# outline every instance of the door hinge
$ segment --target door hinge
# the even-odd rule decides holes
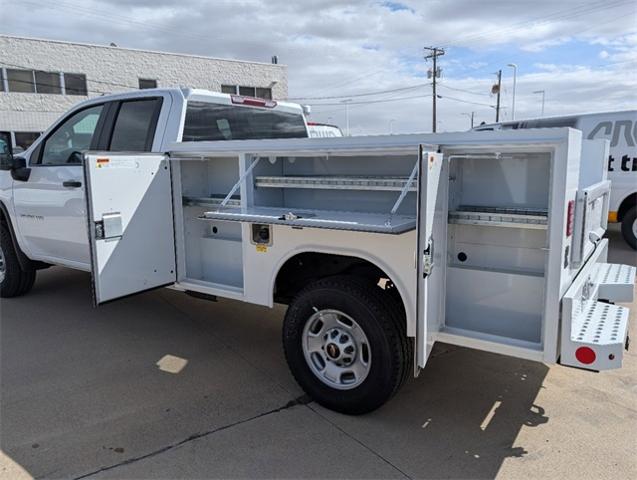
[[[428,243],[427,247],[423,252],[422,266],[423,278],[426,278],[431,272],[434,266],[433,257],[433,241],[431,238]]]
[[[104,225],[102,221],[98,221],[94,223],[95,228],[95,232],[94,232],[96,241],[97,240],[104,239]]]

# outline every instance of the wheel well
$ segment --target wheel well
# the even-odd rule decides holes
[[[629,195],[623,200],[618,210],[618,221],[621,222],[624,216],[628,211],[633,206],[637,205],[637,192]]]
[[[367,279],[389,293],[399,304],[404,310],[404,304],[400,293],[389,276],[380,268],[367,260],[356,257],[333,254],[313,252],[304,252],[296,255],[287,260],[280,269],[275,280],[274,291],[274,300],[278,303],[288,304],[296,294],[311,282],[327,277],[337,275],[351,275]]]
[[[43,262],[30,260],[23,252],[20,247],[17,240],[16,235],[7,210],[3,202],[0,202],[0,224],[4,224],[8,229],[10,233],[12,242],[16,252],[19,264],[23,270],[40,269],[48,268],[50,265]]]

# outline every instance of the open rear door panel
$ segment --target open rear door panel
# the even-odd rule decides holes
[[[96,305],[133,294],[174,283],[176,279],[173,212],[171,189],[170,163],[168,157],[162,154],[132,154],[86,153],[84,161],[89,237],[91,254],[94,300]]]
[[[417,235],[418,239],[417,258],[417,303],[416,354],[416,367],[424,367],[433,345],[434,337],[444,312],[444,292],[445,238],[446,232],[434,230],[446,224],[446,189],[441,187],[443,164],[443,154],[433,152],[421,145],[419,150],[420,154],[418,200],[418,214]],[[443,225],[438,225],[434,220],[439,217],[443,218]]]

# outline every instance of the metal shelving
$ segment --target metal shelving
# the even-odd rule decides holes
[[[449,223],[456,224],[480,225],[506,227],[537,229],[547,229],[548,219],[548,209],[475,206],[462,205],[456,210],[449,212]]]
[[[313,176],[256,176],[254,181],[255,187],[262,188],[281,188],[314,189],[351,190],[382,191],[402,191],[409,182],[409,178],[400,176],[379,176],[375,177],[365,176]],[[407,191],[416,191],[417,179],[413,179]]]
[[[190,206],[219,207],[224,199],[224,195],[212,195],[208,197],[198,197],[186,196],[182,197],[182,202],[184,206]],[[240,197],[236,196],[227,201],[226,207],[241,207],[241,202]]]
[[[394,215],[386,213],[371,213],[340,211],[297,209],[291,211],[285,207],[252,207],[245,209],[220,209],[205,212],[199,218],[203,220],[219,220],[286,225],[296,227],[306,227],[393,234],[400,234],[416,228],[416,216]]]

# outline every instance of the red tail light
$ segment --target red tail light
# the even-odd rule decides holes
[[[576,350],[575,355],[578,361],[584,364],[588,365],[593,363],[596,359],[596,355],[594,351],[589,347],[580,347]]]
[[[569,237],[573,234],[574,220],[575,201],[571,200],[568,204],[567,222],[566,227],[566,236]]]
[[[233,104],[238,104],[250,106],[254,106],[268,108],[274,108],[277,104],[277,102],[273,100],[267,100],[258,98],[238,96],[239,95],[231,95],[231,100]]]

